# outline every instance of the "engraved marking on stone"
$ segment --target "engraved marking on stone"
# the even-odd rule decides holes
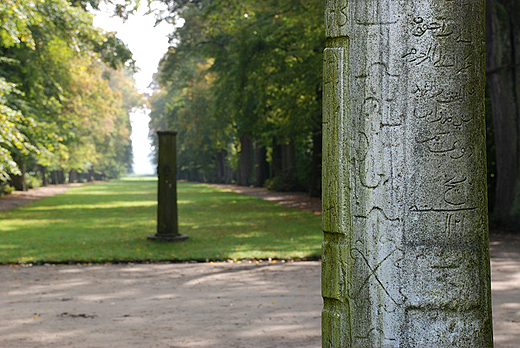
[[[415,89],[411,91],[413,92],[411,93],[415,94],[419,93],[418,97],[428,97],[432,99],[433,99],[440,95],[444,92],[444,89],[437,86],[438,82],[432,82],[428,81],[424,83],[424,86],[420,86],[417,84],[415,84]]]
[[[466,116],[462,113],[456,113],[448,107],[440,105],[435,105],[430,107],[428,111],[419,112],[415,107],[412,115],[419,119],[423,119],[428,122],[431,123],[439,122],[441,124],[445,124],[450,123],[456,127],[460,127],[464,123],[470,122],[471,118],[466,115]]]
[[[358,143],[358,145],[356,149],[357,154],[360,161],[364,161],[366,157],[369,150],[369,143],[368,136],[363,132],[359,132]]]
[[[436,21],[427,23],[422,17],[417,17],[413,19],[414,24],[414,28],[412,31],[412,35],[419,37],[423,36],[426,32],[431,31],[435,37],[447,37],[453,34],[453,30],[449,24],[454,19],[446,18],[438,18]]]
[[[369,97],[364,100],[364,107],[363,105],[364,112],[367,116],[371,114],[379,113],[381,108],[380,106],[380,102],[377,98],[373,97]]]
[[[476,207],[472,207],[464,208],[466,207],[458,208],[431,208],[429,207],[419,208],[415,205],[409,208],[409,210],[413,212],[449,212],[466,211],[476,210]]]
[[[475,88],[469,83],[456,89],[450,88],[450,86],[442,86],[439,81],[430,81],[423,84],[424,85],[415,84],[411,92],[416,95],[416,98],[426,98],[441,104],[448,104],[462,102],[475,95]],[[461,117],[463,122],[467,122],[472,119],[471,115],[465,114],[460,114],[455,118]],[[451,113],[451,109],[444,109],[447,110]],[[417,116],[421,118],[423,117]]]
[[[387,64],[381,62],[377,62],[370,65],[366,72],[355,77],[361,84],[364,83],[365,97],[363,104],[363,114],[367,117],[372,116],[376,116],[380,118],[379,126],[399,126],[402,122],[401,117],[397,121],[392,119],[394,113],[391,102],[395,100],[398,83],[398,79],[399,75],[390,74]],[[379,129],[376,130],[376,134],[379,130]]]
[[[446,90],[440,95],[435,99],[439,103],[445,103],[462,102],[475,94],[475,90],[474,86],[463,86],[456,90]]]
[[[416,67],[426,62],[432,62],[434,67],[455,67],[455,60],[454,56],[446,54],[443,50],[442,45],[436,44],[431,44],[424,50],[417,50],[416,48],[412,48],[406,53],[401,57],[410,63],[415,63]]]
[[[372,64],[371,64],[368,70],[369,70],[368,74],[362,74],[358,76],[355,77],[358,78],[366,78],[376,74],[378,72],[390,77],[396,78],[400,76],[398,75],[394,75],[390,73],[389,74],[389,69],[386,63],[382,62],[376,62]]]
[[[392,106],[391,102],[394,101],[398,84],[398,75],[390,74],[387,64],[380,62],[376,62],[371,64],[363,74],[356,76],[361,88],[365,90],[365,98],[362,105],[361,115],[365,120],[365,130],[359,132],[357,153],[359,162],[365,162],[363,166],[358,166],[358,176],[361,186],[370,189],[375,189],[388,181],[382,167],[383,159],[383,148],[385,139],[381,131],[382,127],[394,127],[401,126],[403,117],[395,117],[392,111]]]
[[[462,178],[464,179],[457,180],[453,177],[445,182],[444,187],[445,185],[445,189],[444,198],[445,202],[451,205],[462,205],[467,202],[466,191],[463,185],[467,182],[467,178]]]
[[[380,212],[383,216],[385,220],[392,221],[392,222],[401,221],[401,219],[400,217],[396,217],[390,218],[382,208],[375,206],[371,208],[371,210],[365,215],[354,215],[354,217],[358,218],[367,219],[374,211],[376,212]]]
[[[393,298],[379,278],[376,273],[383,263],[389,259],[395,252],[400,249],[396,248],[389,253],[372,267],[370,263],[362,251],[357,248],[351,248],[351,257],[355,259],[358,258],[354,255],[355,251],[364,261],[369,270],[370,274],[366,277],[357,290],[353,294],[349,294],[350,299],[356,299],[360,293],[367,284],[370,278],[373,277],[387,295],[396,305],[401,304],[397,300]]]
[[[326,21],[326,25],[329,29],[333,23],[339,27],[342,27],[346,25],[348,21],[347,9],[348,7],[348,0],[340,0],[332,1],[328,0],[326,6],[326,15],[325,17]]]
[[[457,36],[458,37],[454,40],[459,43],[470,44],[473,42],[471,36],[466,33],[466,34],[462,32]]]
[[[383,173],[379,173],[373,175],[379,177],[376,181],[375,183],[368,183],[368,180],[364,179],[363,171],[363,170],[360,166],[359,171],[360,182],[363,187],[370,189],[374,189],[379,187],[383,182],[385,176]]]
[[[341,26],[339,27],[346,25],[348,19],[346,11],[347,10],[348,2],[346,1],[344,1],[345,3],[344,7],[340,9],[339,13],[341,14],[337,20],[338,22],[338,26]]]
[[[464,72],[473,66],[472,62],[470,61],[474,60],[472,58],[472,53],[471,53],[464,57],[464,58],[462,62],[462,66],[456,71],[457,73],[458,74],[462,74],[460,73]]]
[[[457,216],[455,212],[451,212],[446,214],[445,227],[445,232],[447,236],[451,236],[454,231],[458,230],[462,231],[463,229],[464,216]],[[444,267],[438,266],[432,266],[432,268],[457,268],[460,266],[457,264],[455,264],[455,267],[448,266]]]
[[[425,139],[421,139],[415,138],[416,142],[420,144],[425,144],[430,152],[435,153],[442,154],[451,152],[457,150],[459,141],[458,140],[452,141],[451,132],[441,132]],[[465,152],[465,149],[461,149],[462,152]]]

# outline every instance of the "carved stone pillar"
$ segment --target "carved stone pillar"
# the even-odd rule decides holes
[[[157,167],[158,177],[158,197],[157,234],[147,237],[150,239],[156,239],[168,241],[186,240],[188,236],[183,234],[179,234],[178,229],[177,194],[176,177],[177,171],[176,166],[176,136],[177,132],[169,131],[158,131],[159,143],[158,168]]]
[[[407,1],[385,0],[327,0],[325,14],[327,46],[324,52],[323,161],[323,230],[322,293],[324,300],[322,320],[324,347],[492,347],[492,325],[487,210],[484,99],[484,0],[421,0]]]

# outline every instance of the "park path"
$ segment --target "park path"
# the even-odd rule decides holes
[[[314,214],[321,215],[321,201],[319,198],[309,197],[307,193],[303,192],[277,192],[271,191],[265,188],[231,185],[233,184],[206,184],[210,186],[230,190],[237,193],[260,198],[264,200],[278,203],[285,206],[297,208],[304,210],[312,211]]]
[[[53,196],[64,192],[70,188],[80,186],[85,184],[79,183],[74,183],[70,184],[49,185],[44,187],[40,187],[35,189],[31,189],[27,191],[15,191],[12,193],[3,197],[0,197],[0,212],[6,210],[25,204],[32,201],[47,197]]]
[[[122,347],[164,347],[175,348],[204,347],[208,348],[247,347],[253,348],[282,347],[316,348],[320,346],[320,312],[322,304],[320,293],[320,262],[273,263],[264,261],[258,264],[242,263],[158,264],[43,266],[0,266],[0,347],[24,348],[29,347]],[[520,348],[520,235],[493,230],[490,234],[490,245],[495,348]],[[220,188],[319,213],[321,209],[320,200],[309,198],[301,193],[275,193],[265,189],[227,185],[212,185]],[[17,194],[0,200],[0,210],[65,191],[72,185],[57,185]]]

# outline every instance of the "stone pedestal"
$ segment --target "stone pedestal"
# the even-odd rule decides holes
[[[158,177],[158,195],[157,234],[147,237],[153,240],[176,241],[188,239],[188,236],[178,232],[177,194],[176,185],[176,136],[177,132],[169,131],[158,131],[159,143],[158,168],[157,167]]]
[[[323,161],[323,231],[322,292],[324,303],[322,319],[324,347],[493,347],[487,214],[484,91],[485,78],[484,65],[484,0],[334,0],[327,0],[325,13],[327,44],[324,54]]]

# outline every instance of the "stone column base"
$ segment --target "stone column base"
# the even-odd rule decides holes
[[[150,240],[159,240],[166,241],[170,242],[187,240],[189,238],[188,235],[183,234],[169,235],[164,235],[154,234],[156,235],[148,236],[149,241]]]

